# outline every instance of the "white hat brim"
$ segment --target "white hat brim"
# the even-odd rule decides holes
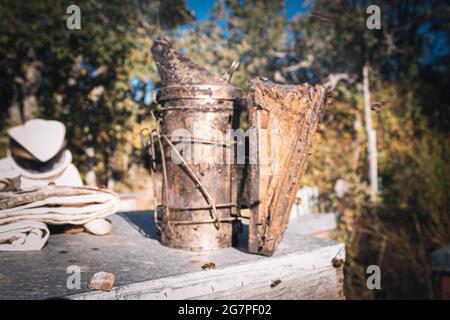
[[[72,161],[72,155],[69,150],[65,150],[60,162],[56,164],[54,168],[47,172],[38,173],[29,171],[21,167],[15,162],[13,157],[9,154],[9,151],[7,156],[11,162],[13,169],[20,175],[32,179],[48,179],[60,175],[69,166]]]
[[[8,129],[8,135],[12,138],[37,159],[42,162],[46,162],[55,156],[60,151],[64,144],[66,130],[65,125],[58,121],[52,120],[33,119],[28,121],[24,124]]]

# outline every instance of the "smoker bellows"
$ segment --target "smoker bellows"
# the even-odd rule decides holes
[[[240,208],[246,207],[251,209],[249,229],[249,252],[272,256],[286,229],[293,200],[304,172],[313,136],[328,94],[326,89],[321,86],[281,86],[258,78],[250,82],[248,94],[192,62],[178,51],[166,40],[156,40],[151,49],[164,85],[156,95],[162,109],[162,131],[157,134],[162,151],[163,184],[162,197],[162,243],[172,247],[196,250],[207,250],[232,246],[233,225],[239,225]],[[241,111],[246,108],[249,114],[250,128],[247,133],[246,163],[237,163],[238,145],[242,145],[231,129],[238,129]]]

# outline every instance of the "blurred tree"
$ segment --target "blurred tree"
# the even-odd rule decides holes
[[[447,118],[449,108],[447,94],[442,86],[448,76],[448,26],[449,8],[445,1],[418,2],[412,1],[380,1],[382,24],[381,31],[368,30],[365,25],[365,9],[370,3],[366,1],[315,1],[308,14],[296,16],[290,26],[296,43],[287,49],[290,67],[284,68],[283,76],[291,81],[327,82],[336,86],[335,101],[325,113],[310,163],[305,183],[317,185],[324,191],[325,209],[339,209],[339,237],[347,243],[348,264],[346,275],[346,288],[348,297],[369,297],[373,294],[365,287],[364,266],[376,263],[382,267],[386,289],[376,294],[380,297],[431,297],[431,276],[428,253],[449,241],[449,215],[443,209],[450,198],[446,173],[449,169],[447,158],[448,123]],[[383,183],[380,202],[375,206],[368,205],[366,186],[361,180],[365,171],[365,162],[359,155],[366,142],[361,134],[363,65],[369,58],[371,93],[374,102],[379,102],[385,107],[373,115],[378,138],[378,164]],[[343,198],[337,198],[333,191],[333,184],[339,178],[349,182],[349,194]],[[424,114],[433,122],[428,122]],[[418,279],[417,274],[425,275]]]
[[[66,26],[66,9],[72,3],[68,1],[54,1],[24,2],[7,0],[0,3],[0,68],[1,114],[8,115],[11,124],[36,116],[61,120],[66,125],[68,145],[75,155],[75,160],[83,172],[95,170],[100,174],[100,183],[113,182],[114,169],[128,169],[128,158],[133,152],[129,134],[145,112],[142,87],[147,88],[148,83],[157,79],[156,71],[152,63],[149,48],[151,40],[144,33],[166,28],[172,28],[189,21],[189,12],[182,0],[171,2],[170,6],[164,1],[77,1],[81,11],[81,30],[69,30]],[[85,150],[90,150],[90,156],[85,154]],[[151,30],[144,30],[143,23]],[[138,17],[139,12],[143,17]]]
[[[249,79],[258,76],[274,79],[275,73],[279,68],[276,52],[285,48],[286,42],[286,20],[283,0],[277,0],[258,1],[254,0],[221,0],[216,2],[207,20],[198,22],[190,29],[185,31],[180,39],[180,45],[184,47],[192,58],[199,64],[209,66],[210,70],[219,74],[223,74],[234,60],[238,59],[241,63],[233,78],[233,83],[245,88]]]
[[[404,94],[413,94],[414,90],[420,90],[423,84],[418,73],[420,62],[427,54],[424,50],[429,42],[429,33],[423,31],[426,28],[439,34],[448,29],[443,20],[444,12],[449,12],[445,2],[437,0],[424,3],[409,1],[379,1],[378,4],[381,8],[381,30],[371,30],[365,26],[368,16],[366,9],[371,5],[370,1],[353,0],[323,1],[318,0],[309,8],[310,13],[306,15],[298,15],[290,25],[294,40],[285,55],[291,60],[291,65],[283,69],[285,78],[297,81],[324,82],[334,87],[339,81],[344,80],[360,83],[364,94],[364,114],[368,154],[368,175],[372,195],[377,193],[378,186],[376,138],[372,123],[371,109],[373,101],[378,105],[384,104],[370,99],[369,78],[369,70],[382,79],[403,82]],[[411,104],[405,106],[405,113],[417,114],[417,110],[410,109]]]

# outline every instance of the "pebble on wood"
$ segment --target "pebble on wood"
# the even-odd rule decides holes
[[[84,225],[85,230],[90,233],[96,235],[105,235],[110,234],[112,230],[112,226],[111,223],[104,219],[95,219],[90,221],[85,224]]]
[[[91,279],[88,288],[94,290],[109,291],[113,288],[115,281],[115,277],[113,273],[105,272],[101,271],[103,272],[99,272],[95,273]]]

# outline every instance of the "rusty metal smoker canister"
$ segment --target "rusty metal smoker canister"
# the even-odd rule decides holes
[[[230,135],[230,130],[239,126],[239,107],[243,95],[242,91],[196,65],[177,51],[166,40],[156,40],[152,48],[152,52],[165,86],[159,90],[157,98],[162,107],[163,121],[161,138],[164,154],[163,209],[161,242],[166,246],[194,250],[208,250],[231,246],[233,214],[236,210],[237,186],[234,161],[230,163],[229,155],[235,155],[235,146]]]

